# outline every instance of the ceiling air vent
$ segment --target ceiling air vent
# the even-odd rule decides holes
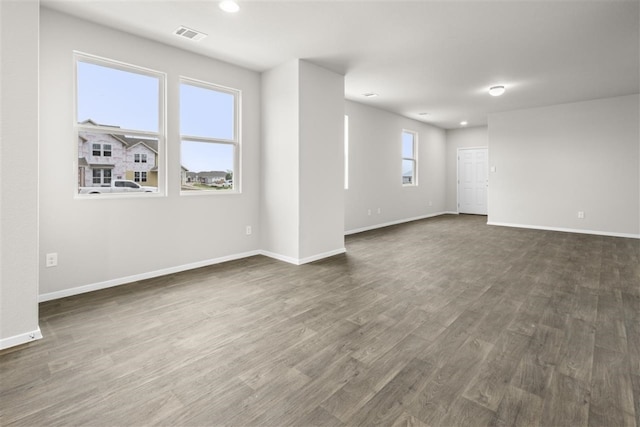
[[[174,34],[178,36],[186,38],[195,41],[199,41],[206,37],[207,35],[203,33],[197,31],[183,26],[180,26],[179,28],[175,30]]]

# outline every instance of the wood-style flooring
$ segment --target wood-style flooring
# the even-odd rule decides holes
[[[298,267],[259,256],[44,303],[39,307],[43,340],[0,353],[0,425],[49,426],[69,425],[86,426],[401,426],[640,426],[640,240],[486,226],[485,216],[441,216],[346,237],[347,254]]]

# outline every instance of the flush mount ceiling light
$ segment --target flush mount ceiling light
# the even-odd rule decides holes
[[[365,93],[362,95],[369,98],[376,97],[379,95],[377,93],[369,92],[370,93]]]
[[[497,85],[499,86],[493,86],[489,88],[489,94],[492,96],[499,96],[505,93],[505,87],[501,85]]]
[[[423,116],[428,116],[429,114],[430,113],[422,112],[420,113],[418,113],[418,115]]]
[[[461,121],[460,124],[462,126],[467,126],[468,124],[468,122],[466,121]]]
[[[240,8],[238,4],[235,1],[231,0],[224,0],[219,3],[219,5],[220,9],[226,12],[230,13],[234,13],[238,12]]]

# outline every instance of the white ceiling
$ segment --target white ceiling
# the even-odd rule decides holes
[[[557,1],[549,0],[527,1],[431,1],[361,0],[357,1],[257,0],[237,0],[242,9],[236,14],[226,14],[218,8],[217,1],[161,0],[120,1],[114,0],[82,1],[40,0],[45,6],[89,20],[258,71],[264,71],[295,58],[302,58],[344,74],[346,98],[449,129],[460,127],[459,122],[466,119],[470,126],[486,124],[488,113],[638,93],[640,76],[639,1]],[[208,37],[198,43],[172,35],[180,24],[207,33]],[[504,83],[508,91],[496,99],[487,94],[488,86]],[[367,92],[379,93],[378,97],[366,98],[361,95]],[[418,116],[419,112],[428,112],[429,116]]]

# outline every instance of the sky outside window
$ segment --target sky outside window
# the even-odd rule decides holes
[[[191,136],[207,138],[214,140],[210,142],[196,142],[183,139],[181,151],[181,165],[191,172],[216,171],[226,171],[234,169],[234,155],[235,145],[215,143],[215,140],[224,140],[233,141],[235,137],[235,106],[236,98],[233,94],[182,82],[180,86],[180,130],[182,137]]]
[[[228,140],[234,140],[234,122],[235,98],[233,94],[217,91],[183,83],[180,87],[180,131],[182,135],[195,136]]]
[[[116,126],[127,129],[155,132],[159,132],[159,98],[160,82],[158,78],[146,75],[98,65],[81,61],[77,61],[77,69],[78,115],[77,119],[79,123],[89,119],[98,124],[109,126]]]

